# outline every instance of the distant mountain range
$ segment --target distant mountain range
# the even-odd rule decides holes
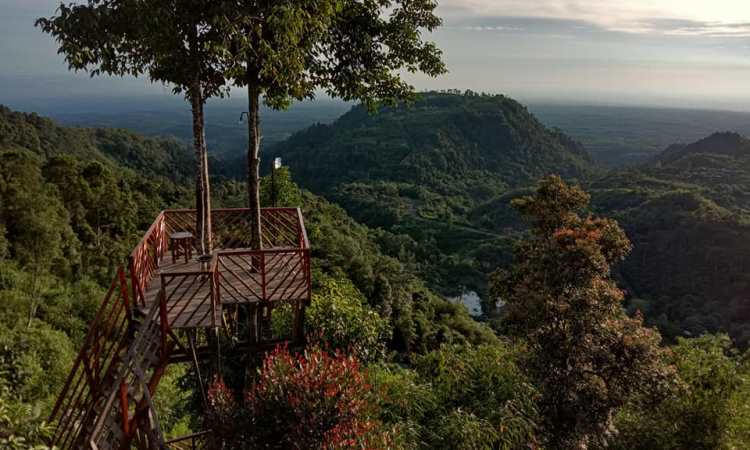
[[[646,162],[670,145],[677,143],[687,143],[699,140],[719,130],[731,130],[750,136],[750,112],[644,107],[549,104],[532,104],[528,107],[541,121],[549,126],[558,127],[584,144],[596,162],[611,168],[639,165]]]
[[[682,159],[692,157],[698,155],[704,155],[725,156],[733,158],[743,158],[750,157],[750,140],[735,132],[718,132],[706,138],[690,144],[675,144],[670,146],[654,158],[656,162],[666,165],[675,163]]]

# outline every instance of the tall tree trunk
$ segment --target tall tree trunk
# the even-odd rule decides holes
[[[196,81],[191,90],[190,95],[193,123],[193,129],[194,147],[196,159],[196,229],[199,254],[204,255],[211,253],[212,249],[210,189],[208,170],[207,152],[204,127],[204,101],[200,84]]]
[[[247,186],[248,190],[248,200],[250,212],[250,244],[253,249],[262,249],[261,234],[260,208],[259,187],[259,171],[260,159],[259,154],[261,137],[260,132],[259,104],[260,90],[256,82],[250,81],[248,84],[248,149],[247,158],[248,180]]]

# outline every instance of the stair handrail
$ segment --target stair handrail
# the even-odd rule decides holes
[[[197,432],[187,435],[167,440],[165,443],[166,447],[175,450],[184,448],[178,444],[188,441],[190,442],[190,450],[195,450],[199,448],[196,444],[199,439],[205,438],[212,434],[212,430],[205,430],[203,431]]]
[[[138,356],[142,356],[144,352],[142,347],[149,342],[145,338],[149,335],[148,330],[155,322],[155,317],[158,317],[160,302],[155,302],[151,306],[139,328],[136,337],[132,342],[127,353],[112,380],[112,386],[106,402],[101,414],[97,418],[94,424],[93,430],[90,436],[90,444],[93,449],[97,448],[95,440],[101,432],[104,425],[105,420],[108,416],[118,395],[120,383],[127,377],[128,371],[132,371],[131,366]]]
[[[128,288],[123,268],[119,267],[107,293],[90,326],[81,348],[72,366],[63,388],[58,397],[49,418],[51,423],[58,422],[53,438],[54,444],[58,444],[57,438],[65,438],[65,444],[74,442],[81,430],[75,436],[69,435],[61,435],[60,427],[68,427],[84,421],[81,417],[77,419],[66,415],[61,409],[75,378],[81,367],[88,358],[87,354],[92,346],[100,325],[105,321],[112,318],[112,312],[117,305],[113,305],[112,301],[122,300],[126,316],[123,329],[115,330],[116,322],[109,323],[105,338],[119,333],[124,337],[127,332],[126,328],[130,326],[132,314],[130,302],[128,296]],[[81,386],[79,380],[73,388],[74,399],[69,400],[65,408],[69,414],[70,410],[82,406],[79,402],[86,402],[85,391],[85,386]],[[113,368],[110,361],[106,373],[86,374],[91,378],[89,384],[95,381],[105,380]],[[114,347],[122,345],[122,341],[111,345],[104,358],[114,357],[119,349]],[[94,399],[96,389],[101,389],[101,384],[97,382],[97,386],[89,386],[91,393],[89,398]],[[88,411],[81,416],[85,418]],[[63,430],[68,434],[71,430]],[[73,400],[76,404],[70,404]]]

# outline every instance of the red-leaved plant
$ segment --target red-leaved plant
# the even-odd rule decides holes
[[[228,449],[251,448],[292,449],[370,449],[387,448],[389,444],[388,436],[377,419],[376,403],[365,372],[356,358],[339,352],[329,353],[316,344],[300,354],[291,353],[286,346],[280,346],[267,355],[255,381],[239,403],[220,378],[215,380],[208,393],[211,410],[207,415],[208,425],[214,430],[215,442],[214,448]]]

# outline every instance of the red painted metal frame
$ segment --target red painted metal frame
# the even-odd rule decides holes
[[[168,235],[166,231],[165,212],[161,212],[145,234],[141,240],[131,253],[128,261],[132,290],[132,295],[137,305],[145,307],[145,292],[147,284],[153,277],[158,268],[160,262],[167,251],[168,239]]]
[[[166,441],[165,443],[167,447],[173,450],[197,450],[205,448],[209,437],[212,433],[209,431],[203,431],[184,436]]]
[[[137,305],[145,308],[145,291],[148,284],[154,277],[161,260],[166,253],[170,234],[180,231],[195,232],[195,210],[182,209],[180,210],[166,210],[161,212],[129,257],[129,267],[132,289],[132,295]],[[262,245],[264,249],[293,248],[309,251],[309,244],[300,208],[262,208],[261,215]],[[249,245],[249,209],[217,209],[212,211],[214,247],[224,249],[247,249]],[[309,268],[309,255],[304,264]]]

